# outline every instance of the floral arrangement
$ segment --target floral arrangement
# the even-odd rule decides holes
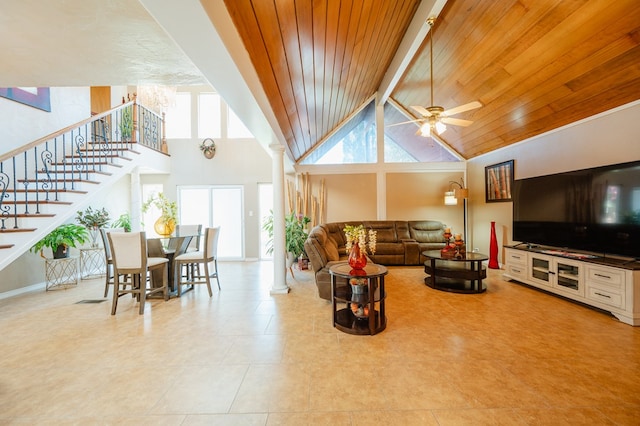
[[[109,213],[103,208],[99,210],[93,210],[92,207],[88,207],[85,211],[77,211],[76,221],[81,225],[89,229],[94,229],[101,228],[108,224],[109,220],[110,220]]]
[[[346,253],[349,254],[354,243],[357,242],[361,250],[363,250],[365,254],[375,254],[376,248],[377,231],[371,229],[366,232],[363,225],[345,225],[343,231],[346,238]]]
[[[158,193],[151,196],[142,206],[142,212],[145,213],[149,210],[150,206],[153,205],[161,211],[161,216],[162,220],[166,222],[171,221],[177,221],[177,203],[168,199],[163,193]]]

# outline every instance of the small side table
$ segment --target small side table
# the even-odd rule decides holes
[[[346,333],[358,335],[373,335],[383,331],[386,327],[385,303],[386,295],[383,277],[389,272],[385,266],[369,263],[357,275],[348,263],[334,265],[330,268],[334,327]],[[365,291],[361,294],[353,293],[349,280],[354,277],[363,279],[367,282]],[[366,307],[368,311],[367,317],[357,317],[351,309],[354,305],[358,307]]]
[[[78,282],[78,256],[70,256],[70,257],[58,259],[49,258],[45,259],[46,287],[46,291],[56,287],[60,287],[77,286]]]
[[[105,256],[103,248],[98,247],[96,248],[80,248],[80,269],[81,279],[89,279],[98,277],[106,274]]]

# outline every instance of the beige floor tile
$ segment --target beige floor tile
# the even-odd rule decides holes
[[[110,316],[111,301],[77,304],[84,300],[102,300],[103,279],[83,280],[77,287],[51,292],[38,291],[0,300],[0,425],[117,425],[126,424],[195,425],[199,424],[294,425],[503,425],[637,425],[640,414],[640,383],[637,378],[640,361],[640,327],[627,326],[607,315],[515,283],[503,282],[499,271],[489,270],[488,292],[478,295],[463,295],[436,291],[424,285],[422,267],[391,267],[387,280],[387,329],[376,336],[353,336],[332,327],[331,303],[318,298],[311,271],[286,276],[292,292],[271,297],[272,264],[268,262],[220,262],[221,290],[215,289],[211,298],[203,286],[167,301],[152,299],[140,316],[134,299],[121,298],[116,316]]]

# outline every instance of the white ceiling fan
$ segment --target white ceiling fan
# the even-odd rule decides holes
[[[435,21],[435,17],[430,17],[427,21],[431,28],[429,32],[430,42],[430,72],[431,106],[426,107],[420,106],[411,106],[410,108],[420,115],[421,118],[401,123],[393,124],[396,125],[410,123],[420,123],[420,128],[416,134],[426,137],[430,137],[433,130],[439,135],[443,133],[446,129],[446,124],[466,127],[473,123],[472,121],[455,118],[450,116],[482,107],[482,103],[475,101],[446,110],[441,106],[434,105],[433,97],[434,91],[433,86],[433,26]]]

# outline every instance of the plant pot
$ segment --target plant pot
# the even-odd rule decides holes
[[[59,245],[53,253],[53,258],[56,259],[68,258],[69,256],[69,251],[67,246],[65,245]]]

